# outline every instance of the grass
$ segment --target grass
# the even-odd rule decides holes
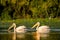
[[[42,19],[17,19],[13,21],[13,20],[2,20],[0,23],[0,27],[5,28],[6,28],[12,25],[12,24],[14,21],[17,25],[17,26],[21,25],[25,25],[27,27],[32,27],[35,23],[39,21],[41,24],[42,25],[47,25],[51,27],[52,28],[60,28],[60,19],[56,18],[49,19],[45,18],[47,19],[40,18]]]

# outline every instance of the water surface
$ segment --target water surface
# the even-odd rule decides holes
[[[55,31],[53,31],[48,34],[40,34],[36,35],[36,32],[32,32],[22,33],[18,33],[10,32],[12,33],[6,32],[0,32],[0,40],[60,40],[60,32],[58,31],[59,32]],[[40,35],[40,36],[39,37],[39,35]],[[46,35],[47,35],[47,36],[46,37]]]

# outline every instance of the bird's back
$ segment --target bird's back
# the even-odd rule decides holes
[[[20,26],[16,28],[16,32],[21,33],[27,32],[25,30],[25,28],[27,27],[23,26]]]
[[[38,32],[43,33],[49,33],[50,31],[49,26],[40,26],[37,30]]]

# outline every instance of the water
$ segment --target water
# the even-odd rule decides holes
[[[60,40],[60,31],[52,31],[48,34],[36,34],[36,32],[32,32],[22,33],[18,33],[10,32],[10,33],[6,31],[4,32],[0,32],[0,40]]]

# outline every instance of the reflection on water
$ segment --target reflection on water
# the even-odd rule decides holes
[[[12,40],[16,40],[16,33],[14,31],[12,38]]]
[[[36,32],[33,32],[32,34],[34,39],[36,40],[40,40],[40,34]]]
[[[7,33],[3,32],[1,33],[0,31],[0,40],[59,40],[60,38],[60,32],[52,32],[48,34],[38,34],[35,32],[29,32],[22,34],[24,33],[15,33],[11,32],[13,33]]]
[[[49,34],[43,33],[33,32],[33,38],[36,40],[41,40],[41,38],[45,38],[49,37]]]

